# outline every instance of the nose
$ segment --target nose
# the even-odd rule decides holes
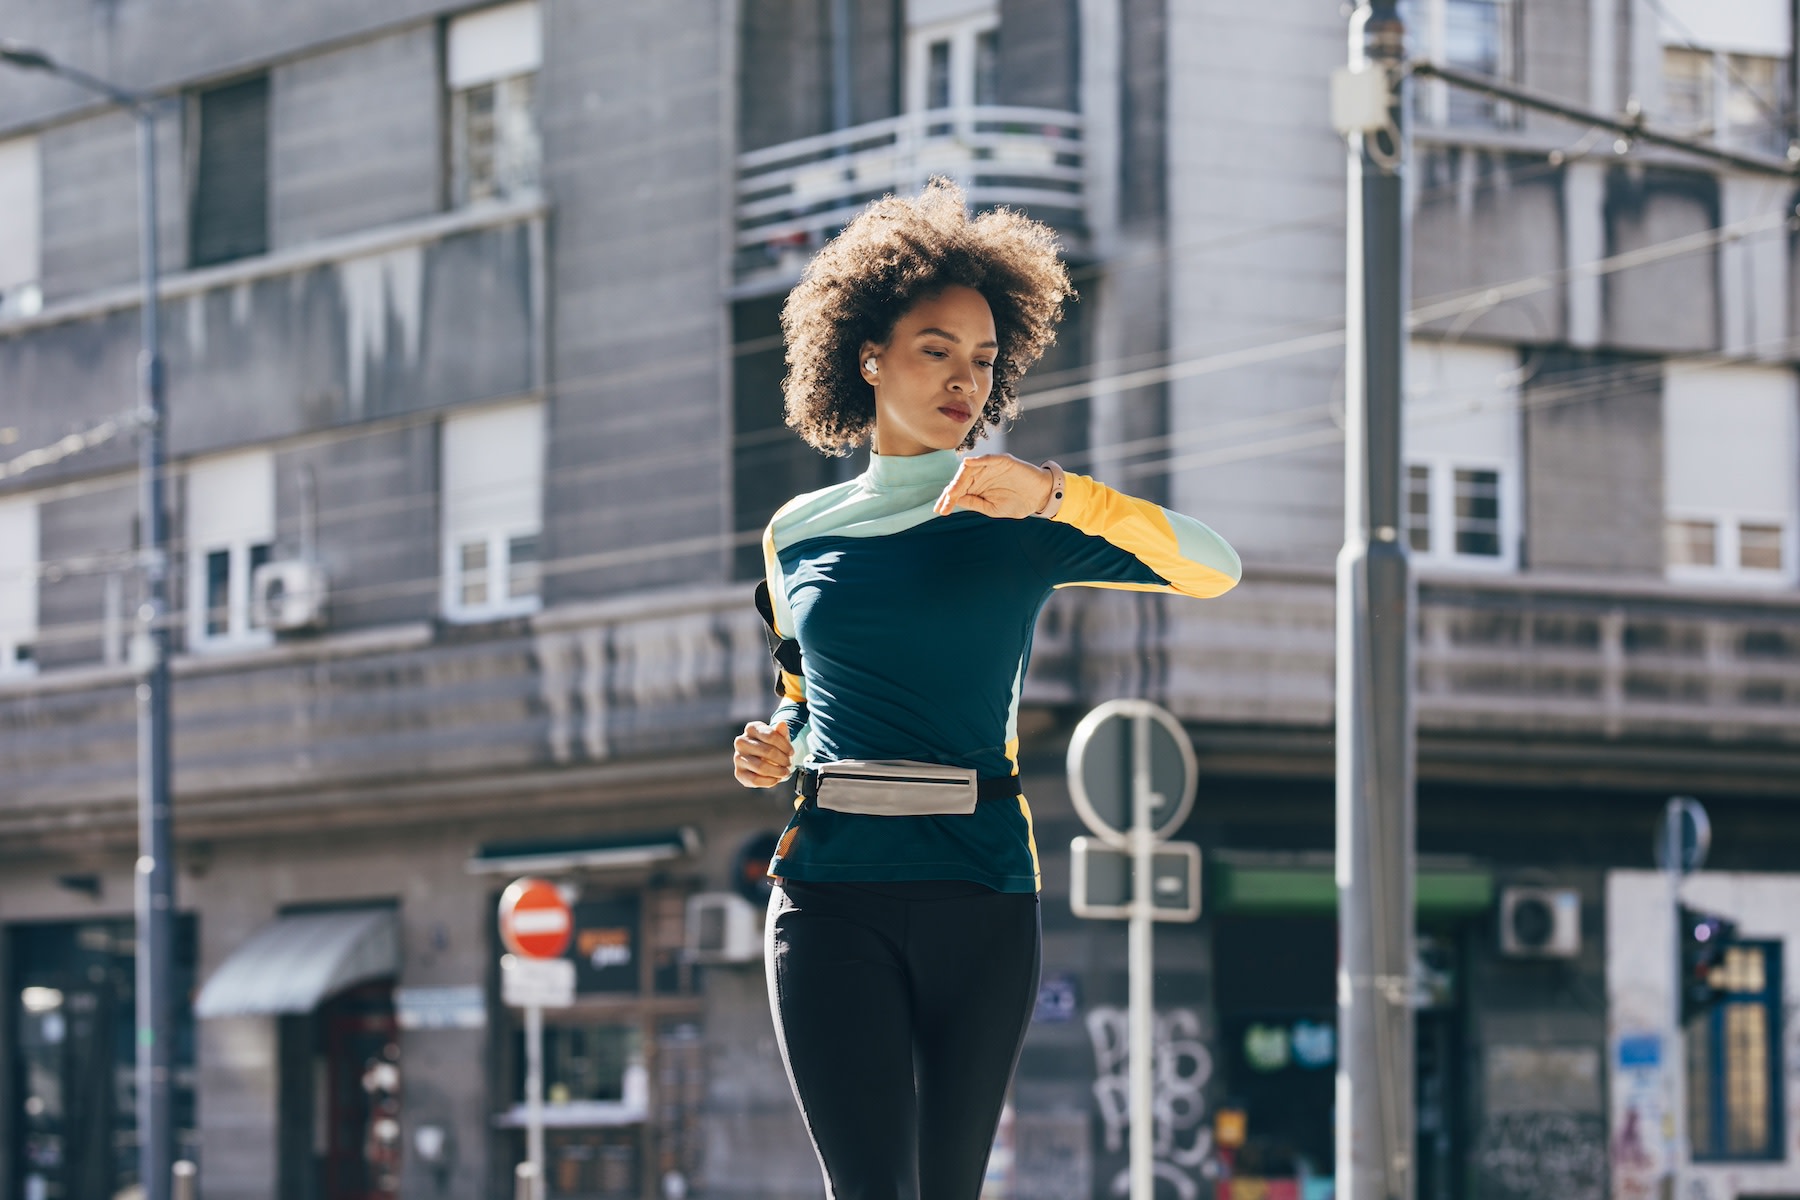
[[[964,364],[954,369],[947,385],[951,390],[964,394],[972,394],[975,386],[975,382],[972,367]]]

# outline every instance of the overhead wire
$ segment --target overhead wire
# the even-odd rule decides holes
[[[696,535],[668,542],[581,553],[542,561],[537,568],[546,577],[721,553],[761,542],[761,529]],[[1648,358],[1626,363],[1600,364],[1557,375],[1560,385],[1510,399],[1495,408],[1521,414],[1573,403],[1660,381],[1667,360]],[[1139,475],[1243,463],[1340,443],[1346,434],[1336,425],[1252,442],[1198,451],[1189,455],[1129,464],[1121,469],[1121,479]],[[443,571],[431,575],[333,589],[334,600],[364,603],[440,594],[446,584]],[[37,639],[40,644],[83,640],[103,633],[109,624],[101,618],[43,626]],[[1472,411],[1466,401],[1439,399],[1408,416],[1409,427],[1455,419]],[[1696,372],[1739,367],[1742,360],[1712,358],[1688,361],[1684,369]],[[1778,338],[1746,348],[1755,354],[1794,347],[1794,339]],[[173,629],[184,627],[190,616],[184,611],[167,613],[164,624]],[[1656,395],[1646,388],[1637,395]]]
[[[1791,219],[1785,209],[1754,215],[1739,222],[1600,259],[1491,286],[1473,288],[1423,302],[1408,315],[1411,325],[1453,317],[1470,306],[1486,307],[1544,290],[1570,277],[1586,273],[1601,275],[1681,256],[1731,240],[1772,232]],[[1027,393],[1020,402],[1026,411],[1093,395],[1215,373],[1342,346],[1345,333],[1341,325],[1289,339],[1220,351],[1160,367],[1131,372],[1061,388]],[[517,486],[523,490],[578,480],[591,481],[659,470],[691,461],[691,451],[681,447],[659,455],[639,456],[626,462],[579,463],[522,476]],[[386,516],[440,503],[442,493],[433,489],[321,509],[316,518],[338,526],[359,516]],[[339,440],[337,430],[327,430],[282,443],[283,451]],[[623,424],[651,427],[661,419],[656,413],[638,413],[624,420],[603,422],[615,430]],[[1131,464],[1132,478],[1152,472],[1158,463],[1185,462],[1167,457]],[[364,432],[374,433],[426,422],[409,417]],[[185,554],[185,540],[179,533],[168,543],[172,558]],[[1095,458],[1133,452],[1093,446],[1086,452]],[[135,476],[124,473],[111,486],[135,486]],[[1270,413],[1264,420],[1280,423],[1302,418]],[[1315,442],[1308,436],[1290,444],[1297,449]],[[1318,329],[1325,319],[1290,327]],[[57,560],[48,560],[39,569],[58,567]],[[178,466],[170,475],[179,477],[186,469]]]

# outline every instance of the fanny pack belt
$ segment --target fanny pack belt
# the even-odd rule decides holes
[[[800,770],[796,789],[811,807],[878,815],[921,815],[970,813],[978,800],[1008,799],[1022,794],[1022,783],[1017,775],[978,778],[968,769],[905,761],[849,760]]]

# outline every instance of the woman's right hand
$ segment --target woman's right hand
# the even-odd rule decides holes
[[[746,725],[743,734],[734,740],[733,768],[736,781],[748,788],[769,787],[786,779],[791,772],[794,750],[784,721],[772,725],[754,721]]]

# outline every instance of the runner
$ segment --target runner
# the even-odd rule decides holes
[[[1049,228],[1005,209],[969,219],[960,190],[936,179],[917,197],[876,202],[819,252],[784,305],[786,421],[814,448],[836,455],[868,442],[870,466],[854,480],[795,498],[776,513],[765,534],[766,589],[758,598],[775,638],[782,701],[768,723],[750,723],[734,744],[734,776],[746,787],[771,787],[798,771],[796,809],[769,868],[777,883],[765,926],[771,1008],[787,1071],[833,1200],[975,1200],[1036,994],[1041,957],[1040,870],[1029,808],[1018,778],[1017,710],[1037,613],[1054,588],[1076,584],[1214,597],[1236,584],[1241,566],[1229,545],[1206,526],[1073,473],[1003,455],[958,456],[1016,413],[1015,383],[1052,342],[1070,286]]]

